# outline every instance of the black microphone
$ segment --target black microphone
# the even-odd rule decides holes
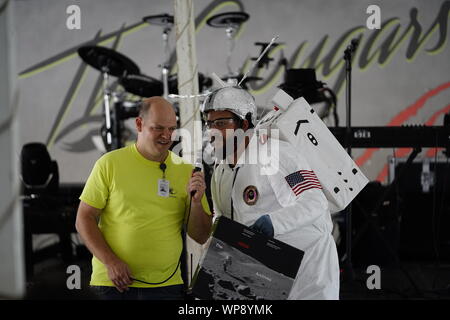
[[[195,168],[193,170],[192,174],[194,174],[196,172],[200,172],[202,169],[202,163],[200,162],[196,162],[195,164]],[[193,197],[195,194],[197,190],[193,190],[190,192],[190,196]]]
[[[357,51],[356,50],[359,44],[360,38],[355,38],[351,40],[350,45],[346,48],[351,52]]]

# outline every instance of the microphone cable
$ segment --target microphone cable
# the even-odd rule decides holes
[[[179,267],[180,266],[183,254],[183,249],[181,253],[176,267],[170,276],[164,280],[160,282],[149,282],[138,279],[131,277],[130,278],[131,280],[145,284],[156,285],[162,284],[170,280],[175,274]],[[191,204],[192,198],[195,194],[197,190],[192,190],[190,193],[189,201],[188,206],[188,215],[185,226],[186,230],[185,230],[184,234],[187,234],[187,230],[190,217],[191,209]],[[201,171],[201,167],[197,166],[194,169],[192,175],[193,173]],[[165,166],[164,164],[164,169],[162,168],[164,174]]]

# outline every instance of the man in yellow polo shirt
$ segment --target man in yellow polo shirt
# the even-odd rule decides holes
[[[138,136],[135,144],[107,153],[97,161],[85,185],[77,215],[76,228],[86,245],[93,255],[91,285],[103,299],[181,299],[183,284],[179,267],[182,248],[182,239],[181,232],[183,223],[188,223],[187,231],[190,237],[202,245],[208,238],[211,226],[211,215],[204,193],[206,187],[202,171],[193,174],[193,166],[186,162],[169,150],[172,143],[171,136],[176,127],[176,117],[172,104],[160,97],[153,97],[143,100],[139,116],[135,119]],[[190,202],[190,193],[195,192]]]

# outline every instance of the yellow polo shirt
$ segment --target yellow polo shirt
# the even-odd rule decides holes
[[[164,178],[159,162],[151,161],[145,158],[137,151],[136,143],[126,147],[112,151],[102,156],[96,163],[88,179],[81,195],[80,200],[95,208],[102,209],[102,213],[98,225],[105,239],[116,255],[130,267],[133,278],[154,283],[163,281],[171,275],[177,266],[182,249],[182,240],[181,233],[183,220],[187,217],[189,198],[186,189],[187,184],[192,174],[193,166],[170,151],[166,160],[165,179],[169,181],[170,192],[168,197],[158,195],[158,180]],[[113,286],[108,276],[106,268],[97,258],[93,257],[92,262],[93,269],[90,284],[100,286]],[[174,276],[165,283],[158,285],[150,285],[134,281],[131,287],[153,287],[183,284],[179,267]],[[204,211],[211,215],[205,195],[202,200]]]

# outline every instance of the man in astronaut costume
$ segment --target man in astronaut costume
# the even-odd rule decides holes
[[[256,121],[256,106],[253,97],[246,91],[238,87],[225,87],[212,92],[204,101],[202,109],[210,131],[214,131],[213,147],[220,158],[211,180],[211,188],[215,214],[225,216],[304,251],[304,256],[288,300],[307,299],[339,299],[339,264],[336,246],[332,234],[332,222],[327,200],[305,157],[300,150],[295,150],[286,142],[278,140],[276,144],[271,143],[274,138],[260,139],[252,132]],[[235,140],[231,134],[238,129],[242,129],[249,138],[242,140],[229,149],[230,141]],[[264,147],[268,150],[266,159],[261,161],[262,157],[258,155],[258,161],[248,161],[256,158],[250,154]],[[312,175],[311,182],[296,184],[305,179],[308,174]]]

